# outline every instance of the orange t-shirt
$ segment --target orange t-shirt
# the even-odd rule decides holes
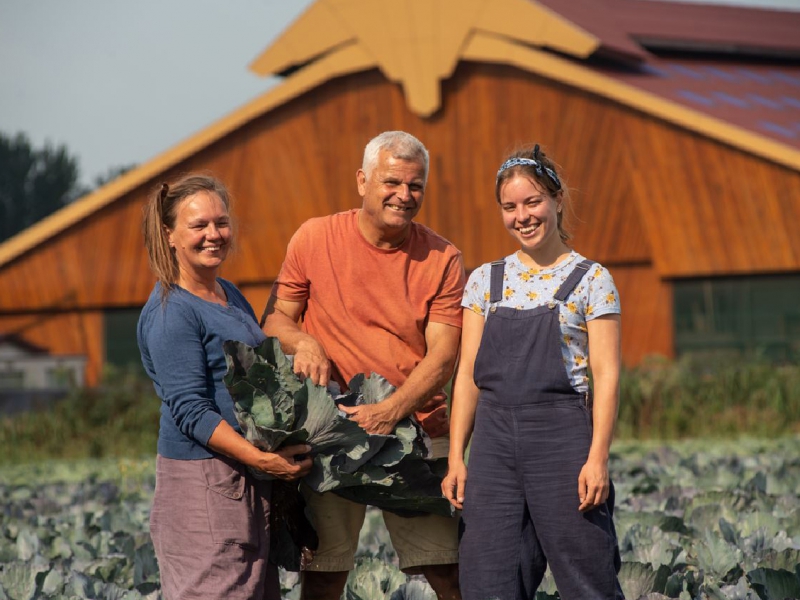
[[[393,249],[379,249],[365,240],[358,227],[359,208],[325,217],[311,219],[300,227],[289,243],[286,257],[272,292],[280,299],[306,304],[302,328],[320,342],[333,363],[334,378],[344,389],[355,374],[377,372],[396,387],[402,385],[409,374],[426,354],[425,329],[429,321],[461,327],[461,302],[465,279],[461,253],[451,243],[421,224],[412,223],[410,233],[400,247]],[[443,392],[432,399],[415,415],[431,438],[445,435],[448,430],[445,401]]]

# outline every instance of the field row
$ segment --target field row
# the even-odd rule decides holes
[[[615,446],[610,466],[617,490],[616,522],[623,562],[621,579],[627,599],[757,599],[800,598],[800,437],[765,441],[683,442],[671,446],[625,442]],[[36,598],[160,598],[158,570],[146,525],[154,484],[153,460],[111,459],[99,461],[57,461],[0,468],[0,599],[25,600]],[[435,596],[424,581],[402,575],[379,513],[369,511],[358,554],[358,568],[351,573],[346,598],[354,600],[432,600]],[[285,598],[297,599],[299,590],[295,573],[282,573]],[[536,600],[557,599],[554,584],[548,574]]]

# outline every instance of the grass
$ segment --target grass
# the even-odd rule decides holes
[[[800,364],[774,365],[758,358],[714,358],[686,356],[676,362],[652,356],[635,368],[624,370],[622,376],[617,437],[621,439],[658,440],[746,435],[760,437],[782,436],[800,432]]]
[[[92,389],[75,389],[65,398],[46,410],[18,414],[0,419],[0,465],[52,459],[72,459],[151,456],[155,454],[159,419],[160,401],[154,392],[152,383],[133,369],[125,370],[112,369],[107,371],[100,386]]]

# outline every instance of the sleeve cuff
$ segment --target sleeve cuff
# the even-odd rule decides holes
[[[201,417],[194,430],[194,437],[197,441],[207,447],[208,443],[213,433],[223,419],[219,413],[208,411]]]
[[[469,308],[465,307],[459,306],[457,310],[448,312],[431,312],[428,317],[429,322],[439,323],[454,326],[460,328],[462,327],[463,313],[463,308]]]

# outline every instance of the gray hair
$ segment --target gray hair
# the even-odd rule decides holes
[[[429,166],[429,153],[425,146],[415,136],[403,131],[386,131],[373,138],[365,147],[362,165],[362,169],[368,178],[377,164],[380,150],[388,150],[394,158],[404,160],[417,162],[423,165],[425,174],[425,183],[427,179]]]

